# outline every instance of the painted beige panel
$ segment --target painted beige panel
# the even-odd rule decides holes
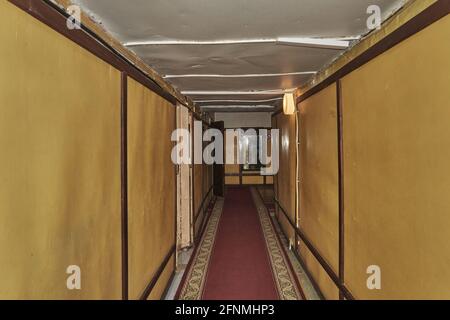
[[[226,176],[225,179],[225,184],[228,185],[238,185],[240,184],[240,180],[239,177],[231,176]]]
[[[161,274],[151,293],[148,298],[148,300],[158,300],[165,299],[163,295],[167,292],[165,292],[168,287],[169,282],[172,278],[172,276],[174,273],[174,268],[175,258],[173,254],[172,256],[169,260],[164,270]]]
[[[239,157],[238,139],[239,138],[235,137],[231,149],[233,150],[232,161],[233,164],[225,164],[225,174],[235,174],[240,172]],[[229,152],[226,150],[227,144],[226,135],[224,135],[224,140],[225,152]],[[223,160],[227,161],[226,157],[227,155],[228,154],[224,154],[225,159]]]
[[[233,165],[225,165],[225,174],[235,174],[240,172],[240,166],[239,164],[235,164]]]
[[[212,169],[213,169],[212,165],[204,165],[204,191],[205,204],[204,202],[205,210],[207,209],[209,203],[212,198],[213,192],[214,191],[210,189],[213,187],[212,182]],[[211,190],[211,192],[207,192]]]
[[[299,158],[300,194],[299,215],[300,227],[323,257],[332,267],[338,275],[339,244],[338,223],[339,218],[338,213],[339,208],[338,193],[338,161],[337,114],[337,100],[336,85],[333,84],[300,104],[299,123]],[[336,294],[336,287],[331,281],[325,271],[309,253],[306,261],[307,266],[318,283],[325,297],[329,299],[339,298]]]
[[[265,127],[270,127],[271,123],[271,112],[228,112],[224,113],[216,112],[215,115],[215,121],[224,121],[225,128],[247,128],[252,127],[256,128]]]
[[[116,70],[6,1],[0,1],[0,36],[2,40],[0,66],[0,147],[2,151],[0,163],[0,299],[121,299],[120,154],[120,73]],[[69,291],[66,286],[66,267],[76,264],[81,268],[81,290]]]
[[[199,227],[201,223],[202,215],[203,210],[200,210],[203,198],[203,165],[193,165],[194,171],[194,213],[195,217],[194,234],[195,238],[197,235],[198,237]]]
[[[274,188],[274,198],[278,199],[279,198],[278,195],[278,174],[277,174],[273,176],[274,182],[273,186]],[[272,129],[278,129],[277,118],[276,116],[273,116],[271,120],[272,120]],[[279,208],[276,204],[275,207],[275,214],[279,219]],[[278,142],[280,141],[278,138]]]
[[[171,134],[175,127],[175,107],[168,102],[137,82],[128,77],[128,156],[129,232],[129,281],[130,299],[138,299],[175,242],[175,175],[174,166],[171,159],[171,151],[174,144],[171,140]]]
[[[309,271],[313,277],[323,295],[326,300],[339,300],[339,291],[337,287],[325,271],[321,265],[308,249],[305,245],[300,245],[300,253]]]
[[[194,165],[194,214],[198,214],[198,209],[199,211],[203,198],[203,165]]]
[[[295,174],[296,170],[296,134],[295,115],[288,116],[283,114],[276,115],[277,127],[280,131],[280,142],[279,147],[280,151],[279,160],[279,171],[277,175],[278,183],[278,199],[283,208],[287,211],[292,221],[295,221],[296,211],[295,205],[296,187],[295,188],[296,180]],[[295,236],[294,230],[287,220],[284,215],[280,212],[278,216],[283,229],[289,238],[293,240]]]
[[[204,173],[203,174],[203,180],[204,178],[203,187],[203,197],[206,197],[209,190],[212,185],[211,182],[211,170],[212,166],[208,165],[204,165],[203,168]]]
[[[449,124],[450,112],[449,104],[450,98],[450,42],[443,39],[450,39],[450,16],[447,16],[344,78],[343,83],[345,178],[345,209],[346,232],[345,240],[346,282],[357,299],[412,299],[423,298],[450,299],[450,244],[448,231],[450,224],[450,203],[448,199],[450,192],[450,128]],[[379,265],[382,272],[382,290],[369,291],[366,287],[366,268],[370,265]]]
[[[264,177],[260,176],[243,176],[242,179],[243,184],[249,185],[253,185],[264,184]]]
[[[204,222],[204,210],[201,210],[199,214],[197,219],[196,220],[194,225],[194,229],[195,235],[196,237],[200,235],[201,231],[202,225]]]

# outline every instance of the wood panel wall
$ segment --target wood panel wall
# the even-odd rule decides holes
[[[30,12],[42,10],[37,16],[57,29],[53,29],[7,1],[1,1],[0,6],[0,32],[3,44],[0,65],[0,146],[4,152],[0,160],[0,175],[2,182],[0,189],[0,294],[0,299],[104,299],[139,298],[160,299],[173,273],[175,264],[173,252],[175,240],[175,171],[170,157],[173,144],[170,140],[172,131],[175,127],[175,109],[172,104],[150,90],[152,84],[130,66],[120,62],[103,48],[91,48],[92,42],[59,29],[63,18],[37,2]],[[74,264],[81,268],[81,290],[68,290],[66,268]],[[123,75],[130,71],[140,82]],[[128,202],[121,202],[125,194],[128,190]]]
[[[341,78],[339,89],[333,84],[300,103],[300,157],[299,168],[302,181],[300,188],[300,227],[336,274],[342,273],[343,284],[356,299],[450,299],[448,291],[450,251],[448,247],[449,239],[446,229],[450,222],[448,215],[450,208],[446,198],[450,191],[450,173],[448,169],[450,130],[448,125],[450,93],[447,86],[450,82],[449,43],[441,40],[450,37],[450,16],[447,15]],[[326,298],[337,299],[337,288],[311,256],[307,248],[302,247],[300,253],[315,281]],[[374,265],[381,267],[381,290],[370,290],[367,286],[367,268]],[[343,187],[339,189],[339,176],[337,113],[341,104],[342,181]],[[339,224],[339,190],[341,195],[342,217],[341,230]],[[286,184],[279,173],[277,178],[280,190]]]
[[[0,299],[121,299],[120,126],[120,72],[6,1],[0,1],[0,32],[2,43],[0,66],[0,147],[2,151],[0,163]],[[81,290],[68,290],[66,286],[66,270],[69,265],[78,265],[81,269]]]
[[[276,115],[276,128],[279,129],[279,170],[277,176],[277,182],[276,197],[279,203],[288,215],[291,221],[295,223],[296,219],[296,134],[296,124],[295,115],[291,115],[287,116],[283,114]],[[283,230],[289,239],[295,242],[295,232],[289,222],[284,215],[279,212],[277,215]]]
[[[299,124],[298,128],[300,140],[299,158],[298,165],[300,183],[299,188],[299,226],[321,254],[331,265],[337,275],[339,271],[338,261],[339,257],[339,228],[338,169],[337,109],[336,85],[333,84],[317,94],[302,102],[299,106]],[[328,299],[339,299],[339,293],[335,285],[306,246],[300,246],[306,265],[322,290],[324,297]]]
[[[449,299],[450,268],[450,239],[448,231],[450,224],[450,205],[448,198],[450,191],[450,128],[449,124],[450,112],[449,104],[450,98],[450,42],[442,40],[450,38],[450,15],[442,19],[345,77],[342,81],[344,147],[345,197],[345,220],[346,224],[345,241],[345,278],[357,298],[370,299]],[[382,273],[382,290],[368,290],[366,286],[366,268],[370,265],[379,265]]]
[[[197,164],[199,165],[193,165],[194,197],[194,237],[197,237],[199,232],[200,227],[203,214],[203,210],[202,209],[204,196],[203,191],[203,165]]]
[[[164,260],[167,254],[175,244],[175,212],[176,208],[175,169],[171,157],[171,152],[174,144],[171,140],[171,135],[175,127],[175,107],[139,83],[129,77],[128,82],[128,199],[129,267],[129,286],[130,298],[137,299],[142,295],[148,283]],[[168,264],[166,268],[174,272],[174,264]]]
[[[202,230],[207,218],[207,210],[210,203],[214,196],[213,187],[213,165],[209,165],[202,163],[204,164],[197,164],[193,165],[193,174],[194,194],[193,198],[194,216],[195,214],[193,228],[194,235],[194,239],[198,239],[200,237]],[[210,143],[203,142],[202,147],[202,153],[204,148]],[[209,128],[205,124],[203,127],[203,132]]]

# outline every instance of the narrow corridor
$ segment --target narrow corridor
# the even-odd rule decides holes
[[[202,237],[197,251],[193,254],[192,259],[181,285],[179,295],[179,299],[232,300],[274,300],[278,299],[297,300],[305,298],[288,257],[277,233],[272,220],[257,191],[249,187],[229,187],[224,199],[218,199]]]
[[[0,150],[0,300],[181,300],[172,305],[205,304],[209,300],[262,300],[287,305],[280,300],[385,300],[450,299],[450,168],[450,40],[450,0],[328,0],[234,1],[0,0]]]

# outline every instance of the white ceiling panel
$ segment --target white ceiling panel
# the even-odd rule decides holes
[[[384,18],[390,15],[403,5],[404,0],[228,0],[76,0],[72,2],[79,4],[122,43],[139,42],[172,42],[168,44],[128,46],[147,63],[162,75],[216,75],[216,77],[187,77],[183,78],[171,77],[168,81],[182,91],[242,91],[284,89],[297,87],[305,83],[312,75],[263,76],[268,74],[291,73],[320,70],[343,52],[342,50],[295,46],[269,43],[233,44],[202,44],[202,42],[241,41],[257,41],[266,39],[293,38],[356,38],[368,32],[366,24],[368,5],[379,5]],[[194,100],[216,99],[227,100],[236,100],[237,95],[191,95]],[[241,95],[241,99],[267,99],[281,96],[262,94],[256,97]],[[218,77],[217,75],[238,76],[252,73],[253,77]],[[197,44],[179,44],[180,41]]]
[[[317,71],[338,54],[340,50],[309,48],[270,44],[242,44],[240,45],[190,45],[168,46],[163,45],[132,47],[134,51],[163,75],[170,74],[174,75],[185,74],[244,74],[256,74],[298,72],[303,71]]]
[[[296,88],[309,79],[312,75],[300,75],[296,76],[261,77],[261,78],[254,77],[248,78],[199,78],[194,80],[191,78],[168,79],[168,81],[178,88],[185,90],[219,90],[223,91],[230,90],[234,91],[241,90],[247,91],[254,90],[269,90],[281,88],[284,89],[289,89]]]
[[[367,31],[365,22],[367,18],[366,10],[369,5],[379,5],[386,15],[396,8],[401,1],[397,0],[260,0],[147,0],[77,0],[73,1],[82,5],[101,20],[108,29],[122,41],[127,42],[132,41],[178,39],[183,40],[206,40],[300,36],[309,37],[336,37],[361,35]]]

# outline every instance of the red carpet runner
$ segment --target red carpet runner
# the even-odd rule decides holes
[[[215,207],[198,247],[194,253],[190,266],[186,272],[178,294],[179,299],[230,300],[266,300],[289,299],[301,299],[301,293],[287,257],[274,230],[272,223],[264,206],[256,197],[249,188],[235,187],[227,190],[225,201],[219,200]]]

